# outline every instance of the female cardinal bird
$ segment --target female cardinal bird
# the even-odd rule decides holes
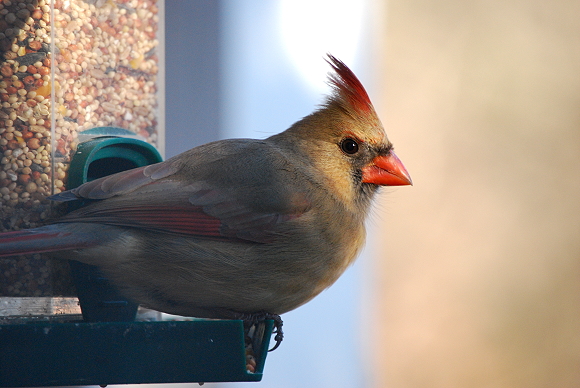
[[[122,172],[86,183],[74,189],[49,197],[55,201],[84,200],[86,204],[44,227],[0,234],[0,256],[46,252],[54,257],[75,260],[100,267],[125,295],[142,305],[171,314],[210,318],[239,318],[264,313],[276,315],[292,310],[305,303],[335,282],[359,253],[365,237],[364,223],[372,200],[380,186],[410,185],[412,179],[396,156],[363,86],[344,63],[329,54],[328,61],[333,70],[328,79],[333,91],[321,107],[283,132],[263,140],[243,139],[222,140],[200,146],[160,163]]]

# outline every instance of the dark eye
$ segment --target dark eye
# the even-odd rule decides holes
[[[359,146],[358,142],[351,138],[344,138],[340,144],[342,151],[346,153],[351,155],[357,153],[359,149]]]

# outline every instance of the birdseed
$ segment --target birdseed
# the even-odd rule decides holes
[[[41,226],[51,214],[51,206],[46,197],[67,190],[67,173],[70,160],[76,149],[79,131],[101,126],[114,126],[128,129],[155,146],[159,140],[157,80],[161,77],[157,55],[159,22],[158,1],[152,0],[2,0],[0,7],[0,232]],[[0,259],[0,296],[34,296],[73,295],[66,263],[47,260],[37,255]]]

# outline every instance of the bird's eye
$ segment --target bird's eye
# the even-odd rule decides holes
[[[359,149],[359,146],[358,142],[351,138],[346,138],[341,141],[340,146],[343,152],[350,155],[357,153]]]

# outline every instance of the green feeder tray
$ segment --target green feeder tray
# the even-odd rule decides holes
[[[122,296],[96,267],[71,261],[71,274],[75,283],[84,321],[59,323],[36,322],[0,325],[0,387],[18,387],[201,382],[261,381],[268,346],[273,328],[273,321],[268,320],[253,327],[251,343],[246,343],[244,323],[238,320],[210,320],[143,322],[134,322],[138,305]],[[156,149],[127,130],[111,127],[99,127],[79,133],[80,143],[71,161],[67,188],[73,188],[91,180],[129,169],[159,162],[163,159]],[[256,364],[253,373],[246,369],[248,353],[252,354]]]
[[[228,320],[201,320],[184,322],[112,322],[90,323],[40,323],[0,325],[0,387],[70,386],[124,384],[248,381],[261,381],[268,341],[259,344],[255,374],[246,371],[246,354],[244,344],[244,329],[242,321]],[[269,339],[273,321],[266,321],[263,328],[265,332],[264,339]]]

